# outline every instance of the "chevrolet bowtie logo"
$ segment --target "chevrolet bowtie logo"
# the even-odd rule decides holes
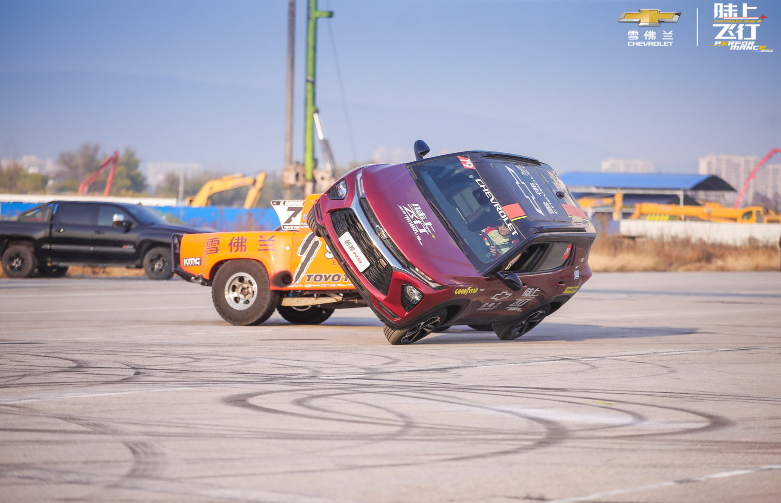
[[[639,22],[639,26],[660,26],[660,22],[669,22],[673,23],[677,22],[681,14],[680,12],[674,13],[667,13],[661,12],[657,9],[640,9],[638,13],[624,12],[618,22]]]

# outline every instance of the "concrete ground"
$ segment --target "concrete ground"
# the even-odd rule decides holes
[[[781,273],[638,273],[596,275],[568,304],[521,340],[505,342],[490,333],[458,327],[410,346],[389,346],[378,321],[367,309],[342,310],[320,327],[290,326],[277,316],[259,327],[233,327],[222,321],[213,309],[209,289],[177,280],[162,283],[141,279],[0,280],[0,501],[143,501],[382,502],[715,502],[779,501],[781,481]]]

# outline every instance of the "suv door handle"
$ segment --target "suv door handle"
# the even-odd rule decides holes
[[[563,287],[567,284],[565,282],[561,281],[557,283],[554,285],[558,288]]]
[[[106,232],[102,230],[98,230],[93,233],[98,234],[103,234]]]

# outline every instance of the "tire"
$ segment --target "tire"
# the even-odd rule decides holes
[[[32,249],[24,245],[12,245],[2,254],[2,269],[9,278],[16,279],[27,278],[32,274],[36,266],[36,260],[34,255]]]
[[[388,341],[393,345],[404,345],[411,344],[420,340],[428,335],[444,322],[447,315],[447,313],[443,308],[427,316],[421,321],[409,327],[398,329],[394,329],[386,325],[384,328],[384,333]]]
[[[234,325],[244,326],[261,324],[269,318],[279,303],[279,292],[271,291],[269,278],[265,267],[260,263],[254,260],[241,259],[229,261],[218,270],[213,279],[212,288],[212,297],[215,308],[223,319]]]
[[[322,323],[328,319],[333,313],[335,309],[327,309],[315,305],[313,306],[304,306],[300,307],[284,306],[277,307],[277,311],[284,319],[292,324],[309,325],[317,325]]]
[[[143,267],[146,274],[151,280],[169,280],[173,275],[173,268],[170,248],[162,247],[156,247],[151,249],[144,255],[143,262]]]
[[[322,237],[319,228],[315,215],[315,208],[313,205],[307,217],[307,224],[315,236],[316,237]]]
[[[493,331],[493,326],[490,324],[474,324],[472,325],[467,325],[471,328],[477,331]]]
[[[67,266],[54,266],[38,265],[38,271],[41,276],[47,278],[61,278],[65,276],[67,272],[68,268]]]
[[[544,305],[533,310],[528,314],[521,318],[507,323],[496,323],[491,326],[501,340],[513,340],[518,338],[527,333],[541,323],[545,317],[550,313],[550,305]]]

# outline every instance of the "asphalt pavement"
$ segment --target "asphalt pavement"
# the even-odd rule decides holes
[[[596,274],[567,305],[521,339],[501,342],[494,334],[459,326],[409,346],[389,346],[379,322],[367,308],[339,311],[322,326],[292,326],[276,315],[259,327],[231,327],[213,309],[209,288],[174,280],[159,283],[142,278],[85,278],[0,280],[0,501],[454,502],[776,502],[781,492],[781,273],[658,273]]]

